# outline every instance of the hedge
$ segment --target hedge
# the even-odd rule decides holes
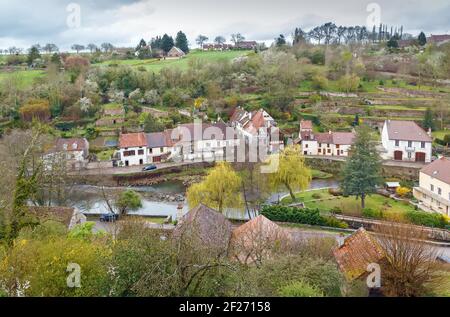
[[[310,209],[302,209],[290,207],[282,206],[264,206],[260,214],[272,221],[294,223],[311,225],[318,226],[326,226],[345,229],[345,228],[349,228],[347,224],[333,217],[325,217],[321,215],[318,209],[314,210]]]
[[[406,214],[406,218],[413,224],[423,226],[437,228],[450,228],[449,224],[446,219],[442,214],[435,213],[431,213],[420,211],[408,211]]]

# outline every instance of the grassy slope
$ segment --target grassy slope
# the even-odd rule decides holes
[[[18,87],[21,88],[26,88],[31,85],[32,85],[35,80],[36,79],[41,78],[45,76],[45,72],[44,71],[36,70],[22,70],[24,71],[10,72],[0,72],[0,83],[8,79],[12,79],[15,77],[18,83]]]
[[[107,61],[96,65],[103,66],[107,66],[112,64],[133,66],[134,67],[138,67],[142,66],[149,71],[158,72],[162,69],[168,67],[172,68],[173,67],[183,70],[187,69],[189,65],[189,62],[195,59],[198,59],[206,61],[212,61],[231,60],[237,57],[243,56],[248,54],[252,51],[233,51],[219,52],[213,51],[209,52],[197,51],[193,51],[186,56],[186,58],[180,59],[175,59],[159,60],[155,59],[143,60],[127,60]]]
[[[361,205],[360,200],[356,200],[355,197],[334,197],[329,194],[327,190],[313,191],[302,193],[296,195],[299,201],[305,202],[306,207],[309,208],[318,209],[322,211],[330,211],[334,208],[338,207],[342,210],[344,214],[357,216],[361,214]],[[382,210],[387,214],[393,215],[406,212],[407,211],[413,211],[414,209],[411,205],[378,195],[372,195],[366,199],[366,207],[376,210]],[[320,194],[321,198],[319,199],[332,199],[330,200],[316,201],[318,199],[311,197],[315,194]],[[290,196],[282,201],[287,204],[292,202]]]

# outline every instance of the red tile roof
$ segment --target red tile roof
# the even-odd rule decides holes
[[[122,134],[120,137],[119,144],[120,148],[143,147],[147,147],[147,139],[145,134],[143,133],[132,133],[130,134]]]
[[[312,130],[313,128],[313,122],[308,120],[302,120],[300,123],[302,131],[303,130]]]
[[[374,238],[365,230],[361,228],[355,233],[345,240],[343,245],[333,251],[336,260],[340,269],[348,281],[353,281],[363,276],[367,271],[368,265],[372,263],[378,263],[386,257],[378,241]]]
[[[354,143],[356,136],[353,132],[335,132],[332,134],[333,140],[333,144],[340,145],[351,145]]]
[[[392,140],[413,141],[424,142],[432,142],[431,138],[424,129],[421,128],[418,124],[413,121],[394,121],[390,120],[386,121],[389,139]]]
[[[425,174],[441,181],[445,183],[450,185],[450,159],[443,157],[442,158],[437,160],[430,164],[424,167],[421,171],[421,172]]]
[[[450,35],[444,34],[446,35],[431,35],[431,37],[427,40],[434,43],[444,42],[445,41],[450,41]]]

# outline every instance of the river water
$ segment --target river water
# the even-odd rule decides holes
[[[153,186],[139,187],[132,188],[142,196],[142,207],[138,210],[128,213],[131,215],[150,217],[166,217],[171,216],[173,220],[177,220],[178,207],[181,203],[165,201],[163,202],[155,200],[155,194],[163,194],[172,197],[180,194],[184,194],[186,189],[181,182],[168,182]],[[79,186],[72,190],[69,204],[77,210],[89,216],[96,216],[110,212],[103,197],[101,188],[92,186]],[[310,189],[315,189],[333,187],[338,187],[339,183],[336,179],[317,180],[312,181],[310,185]],[[227,218],[234,219],[244,220],[249,217],[245,212],[237,210],[226,210]],[[287,192],[274,193],[269,199],[267,203],[274,203],[280,200],[284,196],[288,194]],[[187,203],[183,202],[183,215],[189,211]],[[104,189],[108,191],[120,189],[124,190],[127,188],[117,188],[113,189]]]

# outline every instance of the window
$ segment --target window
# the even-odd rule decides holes
[[[133,151],[125,151],[124,154],[125,157],[134,156],[136,155],[136,153],[133,149]]]
[[[331,149],[328,149],[328,153],[330,154],[331,153]]]
[[[425,142],[421,142],[421,148],[424,149],[426,145],[426,143]]]
[[[409,160],[410,159],[412,158],[412,153],[410,152],[409,151],[407,155]]]
[[[440,188],[438,188],[438,194],[441,195],[442,195],[442,189]]]
[[[330,144],[327,144],[327,148],[330,148]]]
[[[340,145],[336,145],[336,148],[339,149],[340,149]]]
[[[305,148],[309,148],[309,145],[307,144],[305,144]]]
[[[319,148],[318,151],[318,153],[322,153],[322,149]]]
[[[431,191],[434,192],[434,186],[432,183],[430,186]]]
[[[164,152],[164,148],[162,146],[160,149],[161,154],[162,153]]]
[[[322,147],[322,144],[320,142],[318,146],[321,147]]]
[[[408,147],[411,148],[412,146],[412,141],[408,141]]]
[[[153,154],[153,149],[151,147],[149,150],[150,155],[151,154]]]
[[[398,147],[400,146],[400,141],[399,140],[395,140],[395,146]]]
[[[138,153],[138,155],[144,155],[145,154],[144,150],[139,150]]]

